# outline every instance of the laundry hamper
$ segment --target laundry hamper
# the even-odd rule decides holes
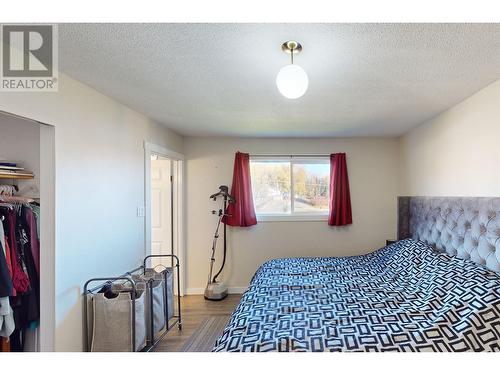
[[[112,287],[113,292],[117,292],[117,296],[113,298],[109,298],[103,293],[97,293],[92,295],[92,310],[91,314],[92,318],[91,331],[92,331],[91,342],[91,352],[119,352],[138,351],[145,347],[146,343],[146,320],[145,297],[145,286],[140,284],[136,285],[136,296],[134,301],[131,299],[134,293],[131,288],[126,287],[122,284],[117,284]],[[134,329],[135,331],[135,343],[133,343]],[[134,318],[135,320],[135,330],[134,327]]]
[[[144,272],[144,276],[148,277],[152,277],[156,280],[163,279],[165,287],[164,292],[165,298],[167,302],[166,305],[166,315],[169,321],[174,315],[174,291],[173,272],[173,268],[169,267],[165,267],[164,270],[160,271],[160,272],[153,268],[146,268]]]
[[[160,272],[148,267],[142,275],[134,275],[133,278],[141,287],[145,284],[146,290],[146,295],[145,306],[149,340],[153,341],[162,330],[168,325],[168,321],[174,316],[173,295],[173,272],[171,268],[167,268]],[[153,324],[151,328],[151,314],[153,320]]]

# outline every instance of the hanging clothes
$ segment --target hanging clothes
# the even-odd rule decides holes
[[[12,283],[17,295],[17,293],[26,293],[29,289],[29,280],[28,275],[24,272],[24,268],[22,264],[22,259],[18,254],[16,235],[17,219],[15,210],[11,209],[6,209],[0,206],[0,214],[4,216],[4,229],[7,239],[7,243],[11,253],[12,277]]]
[[[13,289],[11,275],[6,256],[8,252],[5,247],[5,241],[4,237],[3,224],[0,222],[0,337],[9,337],[13,332],[15,327],[13,315],[13,311],[10,306],[10,302],[9,298],[12,294]]]
[[[3,226],[3,222],[1,226],[0,224],[0,246],[2,247],[4,254],[5,255],[6,255],[5,238],[5,236]],[[5,218],[2,215],[1,217],[1,218],[2,223]]]
[[[10,305],[9,301],[9,297],[2,297],[0,300],[0,337],[4,337],[7,338],[12,335],[15,330],[15,321],[13,315],[13,311]]]
[[[3,247],[0,250],[0,298],[4,297],[8,297],[12,295],[12,282],[10,273],[7,264]],[[1,248],[1,243],[0,246]]]
[[[19,262],[24,272],[28,277],[29,289],[25,292],[13,298],[11,306],[14,311],[14,318],[16,328],[12,336],[11,350],[15,351],[22,351],[24,346],[26,330],[33,327],[32,325],[38,321],[40,315],[39,306],[39,279],[32,253],[29,233],[31,228],[26,220],[26,210],[30,209],[24,205],[16,210],[16,239]]]
[[[3,225],[4,224],[0,225],[0,245],[3,249],[4,254],[7,268],[8,268],[10,280],[12,280],[12,268],[11,257],[10,248],[8,247],[8,243],[5,236],[4,231]],[[15,290],[12,285],[12,294],[10,295],[15,295]],[[4,219],[3,215],[1,219]]]
[[[37,234],[38,239],[40,239],[40,205],[37,203],[32,203],[31,202],[30,207],[35,217],[36,222]]]
[[[9,268],[7,264],[6,256],[6,252],[0,241],[0,298],[12,296],[12,282],[11,275],[9,271]]]
[[[14,331],[14,326],[13,312],[10,306],[9,296],[12,294],[12,282],[6,258],[5,241],[0,241],[0,337],[9,337]],[[3,240],[3,225],[0,224],[1,230],[0,235]]]
[[[26,225],[27,228],[31,253],[36,271],[38,276],[40,273],[39,266],[40,262],[39,241],[37,230],[37,224],[35,216],[33,212],[32,208],[24,207],[23,210],[23,214]]]
[[[0,241],[0,298],[0,336],[9,337],[10,350],[15,352],[30,350],[29,346],[33,346],[34,338],[37,334],[35,330],[38,326],[40,314],[40,247],[37,224],[38,224],[37,216],[29,204],[15,204],[11,206],[0,206],[0,214],[4,219],[1,226]]]

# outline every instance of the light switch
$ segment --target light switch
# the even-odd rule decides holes
[[[143,206],[138,206],[137,209],[137,217],[145,217],[145,207]]]

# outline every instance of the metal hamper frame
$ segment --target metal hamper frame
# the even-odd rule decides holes
[[[117,277],[107,277],[91,278],[85,282],[83,290],[83,325],[84,351],[91,352],[88,328],[88,295],[96,291],[101,289],[106,285],[119,280],[123,280],[131,283],[132,287],[131,293],[132,305],[132,350],[134,352],[136,331],[135,322],[135,299],[137,294],[136,283],[132,278],[132,274],[141,270],[144,276],[146,272],[146,264],[149,258],[154,258],[167,257],[172,259],[172,268],[177,274],[177,304],[178,310],[177,315],[173,315],[174,322],[171,325],[168,316],[169,311],[167,281],[168,275],[167,268],[160,273],[164,275],[165,288],[165,293],[164,297],[165,301],[165,309],[164,313],[165,319],[165,326],[164,331],[156,340],[154,336],[154,325],[153,298],[150,298],[150,336],[145,347],[140,351],[147,352],[153,350],[169,331],[177,324],[179,330],[182,330],[181,298],[180,291],[180,268],[179,259],[176,255],[171,254],[167,255],[149,255],[144,258],[141,266],[122,275]],[[149,279],[146,284],[152,297],[153,280]],[[89,290],[89,285],[98,281],[103,281],[105,282]],[[173,260],[175,260],[175,265],[173,265]],[[172,307],[175,312],[175,306]]]

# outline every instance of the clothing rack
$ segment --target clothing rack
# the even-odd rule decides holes
[[[182,330],[181,297],[180,299],[180,267],[179,258],[175,255],[170,254],[166,255],[152,255],[146,256],[143,260],[142,265],[117,277],[104,277],[92,278],[86,281],[83,288],[83,295],[84,299],[83,306],[83,326],[84,350],[90,352],[91,350],[88,329],[88,295],[102,289],[104,287],[111,284],[115,281],[121,280],[128,282],[132,285],[131,295],[132,305],[132,342],[135,346],[136,329],[135,324],[135,298],[137,294],[136,282],[132,278],[133,274],[140,271],[144,274],[146,273],[148,259],[155,258],[171,258],[175,263],[174,268],[175,268],[177,284],[177,315],[173,314],[173,321],[171,325],[168,316],[168,303],[166,283],[167,279],[166,269],[162,272],[165,278],[165,315],[166,319],[164,331],[155,339],[154,331],[153,304],[152,297],[150,300],[150,317],[149,322],[150,338],[141,352],[149,352],[154,349],[157,345],[173,327],[177,324],[179,330]],[[154,279],[147,280],[147,286],[151,294]],[[101,281],[100,285],[94,287],[89,289],[90,284]]]

